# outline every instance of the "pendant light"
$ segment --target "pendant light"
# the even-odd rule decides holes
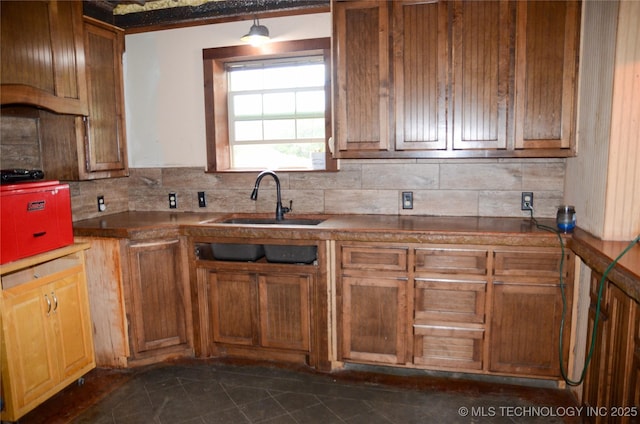
[[[242,37],[241,36],[241,41],[249,43],[254,46],[260,45],[266,42],[270,39],[269,35],[269,31],[267,27],[259,24],[259,20],[256,18],[254,18],[253,23],[248,33]]]

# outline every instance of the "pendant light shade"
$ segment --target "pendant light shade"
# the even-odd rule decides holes
[[[266,42],[270,39],[269,35],[269,31],[267,27],[259,24],[259,19],[255,18],[251,27],[248,33],[242,37],[241,36],[241,41],[249,43],[253,45],[259,45]]]

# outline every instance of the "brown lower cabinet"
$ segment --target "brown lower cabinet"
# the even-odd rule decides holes
[[[197,241],[195,250],[193,276],[194,292],[196,355],[201,356],[250,358],[264,360],[272,360],[303,364],[328,370],[327,336],[327,303],[325,259],[324,249],[317,248],[319,259],[310,264],[268,263],[264,257],[251,261],[218,260],[213,257],[210,250],[206,254],[209,243]]]
[[[427,369],[553,379],[560,380],[560,329],[562,325],[562,361],[565,369],[568,363],[571,322],[574,256],[569,252],[565,253],[561,288],[560,273],[561,249],[553,247],[509,247],[497,246],[401,244],[345,241],[336,243],[337,277],[338,361],[393,365]]]
[[[605,407],[609,413],[614,408],[618,416],[593,414],[589,419],[593,422],[617,422],[622,423],[637,422],[640,403],[640,305],[609,280],[605,280],[601,299],[595,345],[584,382],[583,401],[585,406],[594,408]],[[591,346],[593,325],[595,321],[601,275],[594,271],[591,277],[590,305],[587,350]],[[633,415],[630,408],[634,408],[635,413]]]
[[[85,237],[75,238],[92,244],[87,254],[88,284],[93,321],[97,365],[108,367],[124,367],[148,364],[174,357],[193,356],[193,346],[191,332],[191,308],[184,240],[177,235],[147,239],[143,234],[141,239]]]

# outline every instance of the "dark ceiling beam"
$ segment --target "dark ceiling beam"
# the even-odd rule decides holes
[[[113,11],[113,1],[101,0],[84,1],[85,14],[125,29],[126,33],[136,33],[216,23],[245,20],[249,17],[258,16],[259,18],[290,15],[330,12],[330,0],[226,0],[209,2],[196,6],[184,6],[118,15],[109,14],[108,9],[110,5]]]

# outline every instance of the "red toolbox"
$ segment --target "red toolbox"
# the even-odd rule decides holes
[[[69,245],[73,243],[73,234],[70,195],[68,184],[62,184],[57,181],[40,181],[11,184],[0,186],[0,265],[19,259]]]

